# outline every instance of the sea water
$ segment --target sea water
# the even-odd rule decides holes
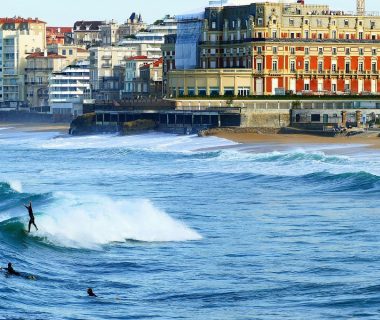
[[[0,273],[0,319],[309,319],[380,319],[380,283],[380,152],[363,146],[343,145],[292,145],[260,144],[245,146],[213,137],[178,136],[156,133],[123,137],[108,135],[77,137],[62,136],[58,133],[25,133],[7,129],[0,131],[0,261],[3,266],[12,261],[16,270],[35,276],[36,281]],[[33,202],[39,231],[25,232],[28,222],[27,211],[21,206],[29,200]],[[88,298],[85,292],[91,286],[99,298]]]

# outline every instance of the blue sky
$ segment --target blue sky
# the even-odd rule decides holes
[[[141,12],[145,21],[151,22],[167,13],[174,14],[187,12],[197,8],[202,8],[208,4],[208,0],[125,0],[66,0],[62,1],[52,0],[14,0],[7,2],[1,6],[0,15],[12,17],[16,15],[27,17],[38,17],[42,19],[52,26],[72,26],[75,20],[84,20],[88,19],[103,20],[107,20],[114,19],[123,23],[132,11]],[[305,0],[309,3],[329,4],[332,8],[350,11],[355,9],[356,0]],[[380,11],[380,0],[366,0],[367,6],[367,10],[376,11]]]

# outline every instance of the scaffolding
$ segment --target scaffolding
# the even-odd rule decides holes
[[[181,70],[194,69],[198,67],[199,63],[199,43],[201,39],[203,22],[204,20],[204,13],[197,13],[195,14],[190,14],[181,16],[177,16],[178,27],[177,30],[177,39],[175,48],[176,52],[176,69]]]

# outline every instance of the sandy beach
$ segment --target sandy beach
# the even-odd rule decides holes
[[[378,132],[371,132],[354,136],[328,137],[324,137],[302,134],[269,134],[247,133],[238,133],[225,131],[227,132],[219,132],[215,134],[215,136],[244,144],[263,144],[272,143],[288,145],[292,144],[346,144],[365,145],[371,148],[380,149],[380,138]]]
[[[6,128],[10,130],[20,131],[27,132],[53,132],[68,133],[70,126],[70,124],[66,123],[0,123],[0,129],[2,128]]]

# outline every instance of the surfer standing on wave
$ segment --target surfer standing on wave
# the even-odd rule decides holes
[[[38,232],[38,229],[35,223],[35,219],[32,206],[32,202],[30,200],[29,206],[24,204],[25,207],[28,211],[30,219],[28,227],[28,233],[30,233],[31,225],[32,225],[32,223]]]

